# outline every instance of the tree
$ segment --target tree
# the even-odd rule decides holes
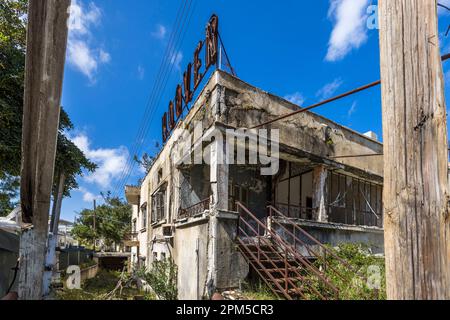
[[[0,3],[0,216],[5,215],[17,204],[17,198],[21,165],[21,151],[23,104],[26,34],[26,19],[28,0],[5,0]],[[78,188],[77,177],[85,170],[92,172],[96,169],[96,165],[87,159],[81,150],[76,147],[67,137],[64,133],[73,129],[73,125],[67,113],[61,109],[55,169],[55,181],[53,189],[54,200],[57,193],[58,178],[63,170],[65,174],[64,197],[70,196],[70,191]]]
[[[144,168],[147,174],[150,170],[152,165],[153,165],[155,158],[146,153],[144,153],[141,160],[135,155],[133,160]]]
[[[79,213],[80,218],[78,218],[72,231],[73,235],[82,243],[89,246],[93,246],[94,239],[102,240],[107,246],[121,242],[126,234],[130,232],[131,228],[131,217],[132,213],[131,206],[124,202],[118,198],[110,198],[109,194],[104,197],[105,203],[99,206],[95,210],[89,209],[85,209]],[[93,230],[94,220],[94,215],[96,220],[96,231]]]
[[[19,180],[17,177],[6,175],[0,181],[0,216],[4,213],[3,215],[5,215],[11,211],[17,206],[18,196]]]
[[[26,24],[27,0],[5,0],[0,3],[0,179],[4,179],[5,175],[20,176],[21,146],[22,117],[24,82],[25,56],[26,34]]]

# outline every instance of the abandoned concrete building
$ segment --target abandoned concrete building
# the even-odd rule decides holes
[[[156,259],[172,258],[178,268],[178,293],[180,299],[201,299],[210,297],[217,291],[239,287],[252,269],[282,297],[291,298],[302,293],[289,278],[296,278],[296,273],[289,276],[277,274],[280,261],[266,261],[285,258],[284,268],[305,264],[313,249],[324,250],[321,244],[337,245],[344,242],[364,243],[370,246],[373,253],[383,254],[382,178],[383,174],[382,144],[372,135],[363,135],[314,113],[307,112],[261,127],[270,130],[278,129],[279,141],[279,167],[275,175],[262,175],[260,171],[263,164],[225,164],[218,161],[218,151],[227,148],[224,141],[211,136],[211,132],[221,132],[225,135],[231,129],[250,128],[300,108],[288,101],[258,89],[223,71],[215,70],[185,116],[176,126],[180,131],[175,130],[155,159],[151,168],[140,186],[127,186],[125,191],[127,200],[133,207],[132,227],[133,231],[132,264],[149,266]],[[192,158],[197,148],[209,155],[209,163],[191,164],[175,159],[174,154],[194,130],[194,122],[202,123],[202,139],[192,142],[193,147],[189,149],[182,148],[181,158]],[[246,157],[254,147],[253,143],[244,139]],[[284,249],[285,257],[279,256]],[[374,155],[362,157],[352,155]]]

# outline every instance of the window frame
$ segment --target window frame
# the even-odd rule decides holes
[[[151,197],[152,204],[151,207],[151,224],[153,225],[158,224],[165,220],[166,218],[166,214],[167,190],[166,185],[162,185],[156,192],[155,191]]]

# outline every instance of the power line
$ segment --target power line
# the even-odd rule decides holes
[[[143,120],[133,151],[131,152],[126,166],[122,172],[121,177],[118,181],[114,190],[113,194],[117,195],[130,176],[135,165],[134,156],[139,154],[148,132],[149,126],[153,119],[152,115],[157,107],[162,94],[165,88],[170,75],[176,62],[178,50],[180,44],[180,38],[188,18],[190,19],[191,15],[189,14],[192,3],[193,2],[189,0],[185,2],[180,14],[175,22],[175,27],[172,31],[171,38],[166,49],[153,89],[152,94],[149,100],[148,107],[145,117]],[[182,39],[184,39],[185,31]],[[157,98],[158,103],[155,102]],[[187,11],[185,10],[187,6]]]
[[[167,81],[170,74],[176,61],[179,44],[180,35],[185,25],[192,2],[189,2],[186,16],[182,19],[180,31],[177,27],[173,32],[172,42],[168,48],[169,53],[165,55],[162,70],[158,76],[155,84],[155,88],[150,105],[151,107],[151,111],[148,115],[142,128],[141,135],[137,141],[135,150],[130,155],[130,161],[128,165],[125,169],[122,175],[122,179],[118,181],[114,194],[117,195],[124,184],[125,184],[133,170],[135,165],[134,158],[140,151],[145,140],[148,130],[150,124],[153,119],[153,114],[158,105],[155,102],[156,97],[162,95],[161,89]],[[182,12],[181,17],[183,15],[186,4]],[[171,68],[169,72],[167,72],[167,68]],[[180,22],[176,25],[179,26]]]
[[[104,220],[117,223],[124,225],[128,225],[132,224],[130,222],[126,222],[110,217],[97,216],[98,219],[100,220]],[[94,212],[92,213],[86,214],[76,213],[74,214],[80,216],[80,218],[91,217],[95,217],[96,214]],[[77,223],[78,221],[80,219],[77,219]]]
[[[447,6],[440,3],[438,3],[437,6],[439,6],[450,11],[450,8]]]
[[[176,62],[177,55],[179,47],[181,46],[184,40],[186,33],[187,29],[184,29],[184,26],[189,24],[192,15],[188,15],[190,16],[186,16],[187,20],[185,18],[181,31],[185,30],[183,34],[180,33],[177,39],[177,44],[172,56],[172,60],[169,64],[169,71],[165,75],[165,79],[163,77],[162,88],[159,92],[159,96],[158,94],[155,102],[152,115],[156,109],[159,105],[161,101],[162,96],[164,93]],[[137,155],[139,154],[145,141],[152,122],[154,118],[150,117],[147,125],[144,130],[144,134],[141,141],[140,145],[136,154]],[[133,160],[130,170],[129,169],[124,181],[119,187],[119,191],[127,181],[131,174],[136,164]]]
[[[371,88],[381,84],[381,80],[376,81],[363,86],[344,93],[331,98],[312,105],[284,115],[275,118],[269,121],[262,123],[249,129],[254,129],[262,127],[284,119],[289,118],[295,115],[306,112],[310,110],[318,107],[341,99],[360,92]],[[441,60],[444,61],[450,59],[450,53],[445,55],[441,56]]]
[[[358,88],[339,95],[312,105],[308,107],[300,109],[291,113],[284,115],[258,125],[251,128],[252,129],[260,128],[261,127],[293,116],[310,110],[329,103],[343,98],[354,94],[379,85],[382,81],[377,81],[372,83],[371,83]]]
[[[152,114],[155,110],[155,108],[159,105],[162,95],[165,91],[166,86],[175,64],[176,55],[180,46],[183,42],[187,31],[184,27],[189,25],[191,19],[197,3],[194,0],[194,8],[189,15],[189,12],[192,2],[188,5],[188,13],[184,20],[180,31],[182,32],[177,37],[173,52],[169,57],[171,57],[170,63],[168,65],[169,71],[162,75],[162,81],[159,81],[160,86],[159,87],[158,94],[153,98],[157,99],[153,109]],[[124,185],[125,185],[134,169],[136,164],[133,160],[130,165],[126,169],[124,172],[124,177],[118,184],[115,191],[115,194],[118,194]],[[139,154],[144,143],[146,139],[153,117],[150,117],[147,121],[147,125],[145,126],[142,138],[140,140],[140,145],[137,146],[137,151],[130,156],[133,156]]]
[[[163,58],[160,65],[156,76],[155,81],[148,99],[147,102],[143,118],[142,118],[136,138],[133,147],[129,156],[125,167],[114,189],[113,194],[115,195],[120,184],[120,183],[124,178],[128,169],[131,165],[134,160],[133,158],[136,151],[139,143],[142,138],[143,131],[146,124],[148,118],[151,113],[150,111],[153,107],[152,102],[158,86],[160,78],[165,69],[165,66],[168,60],[168,55],[171,53],[174,37],[178,30],[180,23],[180,19],[182,16],[186,7],[187,1],[182,1],[179,8],[174,22],[174,26],[171,31],[168,44],[163,55]]]

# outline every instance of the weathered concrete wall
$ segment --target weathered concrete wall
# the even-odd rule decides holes
[[[15,268],[19,255],[19,236],[13,233],[8,232],[0,229],[0,299],[4,296],[13,279],[14,275],[14,271],[10,269]],[[12,289],[12,291],[17,292],[18,280],[18,273],[17,277]]]
[[[238,216],[232,213],[226,212],[218,212],[216,217],[217,221],[216,242],[217,240],[216,251],[216,287],[221,290],[239,287],[242,282],[246,277],[249,271],[249,266],[248,264],[237,249],[235,242],[237,227]]]
[[[311,235],[321,243],[336,246],[344,243],[363,244],[368,246],[371,250],[373,254],[384,254],[384,233],[382,229],[371,227],[350,226],[330,223],[320,223],[305,221],[299,221],[298,223],[301,228]],[[282,228],[276,225],[273,225],[273,230],[280,234],[284,239],[290,243],[293,243],[292,236]],[[309,245],[315,246],[315,243],[310,240],[298,230],[295,234],[300,240]],[[299,243],[296,248],[302,253],[308,255]],[[292,228],[287,229],[292,233]]]
[[[152,239],[151,243],[150,243],[148,252],[149,252],[148,262],[148,266],[150,266],[153,261],[157,258],[157,260],[161,260],[165,257],[166,258],[170,258],[172,255],[172,248],[170,243],[171,242],[166,239],[162,237],[158,236],[155,237],[157,238]],[[156,257],[153,256],[153,253],[156,253]]]
[[[179,299],[187,299],[192,300],[210,297],[215,291],[238,287],[248,274],[249,266],[237,250],[234,240],[236,236],[237,226],[237,214],[222,211],[203,218],[193,219],[189,223],[178,224],[175,235],[173,256],[178,268],[178,285]]]
[[[280,143],[322,157],[382,153],[382,144],[348,128],[342,126],[330,120],[311,112],[305,112],[269,125],[272,128],[280,129]],[[218,71],[218,79],[220,100],[225,106],[220,108],[219,121],[231,126],[241,128],[249,128],[270,120],[278,116],[287,114],[298,109],[296,105],[276,96],[258,89],[226,73]],[[382,156],[364,157],[340,159],[336,161],[382,176],[383,170]],[[367,128],[368,131],[373,128]]]
[[[234,185],[238,185],[247,189],[249,193],[248,192],[247,206],[251,211],[259,217],[265,217],[267,214],[266,206],[267,196],[267,185],[265,176],[261,176],[258,168],[247,167],[243,166],[232,165],[229,172],[230,178],[230,182]]]
[[[97,264],[96,265],[83,269],[80,272],[80,277],[82,282],[93,278],[97,275],[99,268]]]
[[[19,254],[14,252],[7,251],[0,248],[0,298],[4,296],[13,279],[14,273],[11,269],[15,267]],[[13,291],[17,292],[18,278],[13,287]]]
[[[201,299],[206,294],[205,290],[207,275],[207,264],[208,234],[209,234],[208,219],[201,222],[177,228],[174,240],[174,246],[173,257],[178,268],[178,299],[194,300]]]

